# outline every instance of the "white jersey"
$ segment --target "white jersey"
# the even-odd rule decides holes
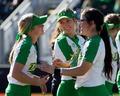
[[[10,71],[7,77],[8,78],[8,82],[11,84],[23,85],[27,85],[29,84],[22,83],[17,80],[16,79],[12,77],[13,68],[16,63],[16,62],[22,64],[24,64],[24,68],[23,68],[22,72],[31,77],[32,76],[33,76],[32,72],[35,70],[37,61],[37,52],[35,47],[32,43],[32,41],[30,37],[27,37],[25,38],[18,43],[14,51],[13,56],[13,63],[11,64]]]
[[[115,82],[116,77],[117,73],[117,69],[118,65],[117,64],[118,57],[118,53],[115,43],[114,45],[111,37],[110,38],[110,42],[112,54],[112,65],[113,71],[111,72],[113,72],[111,80],[110,80],[106,78],[106,82],[107,81],[114,84]]]
[[[80,58],[78,62],[78,66],[82,66],[81,65],[83,61],[89,62],[93,64],[92,66],[85,75],[81,76],[77,76],[77,81],[76,79],[75,87],[76,89],[82,86],[85,87],[90,87],[97,86],[103,84],[105,84],[105,80],[103,76],[102,76],[104,64],[105,54],[105,48],[104,43],[100,36],[96,35],[98,36],[94,36],[92,37],[87,41],[86,42],[83,48],[82,57],[80,55]]]
[[[120,60],[120,30],[117,34],[116,38],[115,39],[118,52],[119,56],[119,62]],[[117,83],[119,81],[120,73],[120,64],[118,65],[119,69],[117,76]]]
[[[120,30],[117,34],[116,39],[115,37],[116,45],[118,50],[119,58],[120,56]]]
[[[60,59],[64,62],[66,62],[70,60],[72,56],[78,49],[79,48],[83,49],[82,48],[85,41],[83,37],[79,36],[78,35],[73,37],[74,38],[71,38],[68,36],[62,33],[57,37],[57,38],[55,42],[54,49],[54,58],[56,59]],[[68,80],[73,78],[69,76],[62,76],[62,80]]]

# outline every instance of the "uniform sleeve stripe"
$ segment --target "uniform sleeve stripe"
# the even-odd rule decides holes
[[[94,60],[97,54],[99,48],[100,40],[102,39],[96,37],[92,38],[89,42],[89,44],[86,51],[84,55],[84,59],[83,60],[88,62],[93,63]]]
[[[23,64],[26,64],[28,56],[29,56],[31,45],[32,47],[32,44],[29,40],[25,39],[22,44],[20,50],[16,59],[16,62]]]
[[[67,60],[69,60],[71,57],[73,53],[72,49],[71,48],[66,39],[67,38],[64,38],[59,41],[58,39],[58,44],[60,48],[66,59]],[[70,56],[70,54],[71,54],[71,55]]]

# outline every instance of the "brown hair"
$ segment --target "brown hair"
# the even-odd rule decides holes
[[[99,33],[100,31],[100,36],[103,40],[105,45],[105,55],[104,64],[105,62],[104,66],[103,71],[105,75],[108,79],[111,79],[112,71],[112,65],[111,64],[112,60],[112,56],[110,42],[108,33],[106,25],[104,23],[104,17],[103,13],[98,10],[94,8],[87,8],[82,11],[82,16],[84,16],[84,18],[85,18],[87,22],[94,21],[94,22],[96,25],[96,29]]]
[[[108,25],[109,30],[110,29],[118,28],[120,27],[116,25],[119,25],[120,23],[120,15],[116,13],[111,13],[107,15],[104,17],[104,22],[108,24],[112,24],[114,25],[110,28],[109,27]]]
[[[120,24],[120,15],[119,14],[111,13],[107,15],[106,14],[104,21],[105,22],[109,23]]]

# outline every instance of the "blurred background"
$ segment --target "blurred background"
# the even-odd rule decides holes
[[[80,10],[83,8],[88,7],[92,7],[97,8],[103,12],[104,14],[105,15],[109,13],[120,13],[120,0],[0,0],[0,92],[4,92],[8,82],[7,81],[7,75],[9,71],[10,65],[8,62],[8,57],[12,47],[15,41],[15,37],[18,31],[17,30],[17,22],[22,15],[28,13],[32,12],[37,14],[40,15],[48,14],[49,16],[47,21],[45,24],[45,29],[44,29],[46,33],[39,39],[39,49],[40,59],[43,59],[50,63],[51,63],[52,57],[51,59],[52,51],[51,46],[49,41],[50,41],[51,34],[54,30],[56,22],[56,13],[57,13],[66,8],[70,8],[77,12],[78,17],[80,17]],[[35,92],[40,92],[40,88],[34,87],[32,87],[32,91]],[[47,85],[48,89],[48,93],[50,93],[51,84],[51,80],[50,80]],[[116,85],[113,90],[115,91],[113,92],[117,92],[117,90]],[[42,74],[44,74],[43,72]]]

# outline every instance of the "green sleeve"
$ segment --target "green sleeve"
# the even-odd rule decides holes
[[[98,51],[99,51],[98,48],[99,50],[100,38],[96,38],[98,37],[94,38],[93,38],[88,41],[89,43],[87,47],[86,48],[86,49],[83,60],[88,62],[93,63],[94,60],[96,56]]]
[[[27,40],[24,40],[21,46],[17,57],[16,58],[16,62],[23,64],[26,64],[28,56],[29,56],[31,45],[32,47],[32,43]]]

